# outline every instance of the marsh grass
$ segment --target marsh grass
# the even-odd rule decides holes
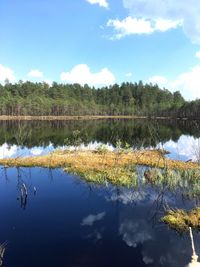
[[[200,229],[200,207],[196,207],[198,208],[195,208],[190,211],[185,211],[181,209],[177,209],[175,210],[171,209],[166,212],[166,214],[161,220],[169,226],[170,228],[175,230],[181,233],[188,231],[189,231],[189,227],[190,227],[199,231]]]
[[[155,186],[159,187],[160,189],[163,188],[167,189],[171,191],[175,191],[179,190],[184,198],[189,199],[196,198],[200,198],[200,170],[196,169],[181,170],[152,168],[153,169],[149,169],[144,172],[144,179],[145,183]]]
[[[106,180],[112,183],[125,185],[129,186],[135,183],[135,177],[138,175],[135,166],[138,165],[144,165],[157,168],[151,171],[149,177],[149,182],[155,183],[156,182],[166,182],[172,186],[180,179],[178,170],[192,177],[197,181],[200,176],[200,167],[197,163],[189,162],[188,163],[169,159],[161,160],[160,159],[164,154],[159,150],[147,150],[133,151],[129,149],[123,149],[115,151],[107,151],[103,149],[100,151],[84,151],[78,150],[74,151],[64,150],[58,150],[43,156],[28,157],[20,158],[14,158],[0,159],[0,164],[9,167],[35,167],[58,168],[64,168],[65,171],[78,174],[87,180],[102,183]],[[164,172],[159,170],[163,168]]]

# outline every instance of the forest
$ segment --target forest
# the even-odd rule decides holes
[[[82,86],[79,84],[59,84],[55,82],[50,86],[44,82],[38,83],[18,81],[18,83],[12,84],[7,80],[4,85],[0,85],[0,115],[25,116],[29,115],[34,116],[41,116],[78,115],[126,115],[149,116],[192,117],[198,117],[200,114],[200,100],[189,102],[185,101],[185,100],[179,91],[173,93],[166,89],[159,88],[158,85],[144,84],[141,80],[137,83],[131,83],[127,82],[120,85],[116,84],[108,87],[97,88],[91,87],[86,84]]]

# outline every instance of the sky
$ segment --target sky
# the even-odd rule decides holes
[[[162,88],[166,88],[173,92],[179,90],[187,100],[200,99],[200,0],[195,0],[80,0],[0,0],[0,84],[4,82],[7,77],[10,82],[14,82],[30,80],[35,82],[44,81],[50,84],[54,82],[87,84],[97,87],[125,82],[137,82],[141,80],[145,83],[157,84]]]

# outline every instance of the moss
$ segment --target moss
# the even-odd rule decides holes
[[[112,184],[117,185],[123,186],[132,187],[137,185],[137,179],[138,175],[135,169],[131,166],[125,166],[123,167],[109,168],[102,170],[95,170],[93,169],[85,171],[80,171],[78,168],[70,167],[65,168],[65,171],[73,173],[82,177],[87,181],[101,184],[105,184],[108,182]]]
[[[191,227],[195,229],[200,230],[200,207],[198,207],[193,209],[190,211],[178,210],[168,210],[166,214],[161,220],[165,223],[171,228],[181,233],[189,230],[189,227]]]

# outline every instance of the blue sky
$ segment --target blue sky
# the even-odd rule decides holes
[[[96,0],[0,0],[0,80],[2,84],[7,77],[11,82],[16,82],[20,79],[25,80],[53,82],[52,81],[69,83],[76,82],[99,86],[127,81],[136,82],[140,80],[147,82],[157,83],[162,87],[168,88],[172,91],[179,90],[188,99],[200,98],[200,0],[194,0]]]

